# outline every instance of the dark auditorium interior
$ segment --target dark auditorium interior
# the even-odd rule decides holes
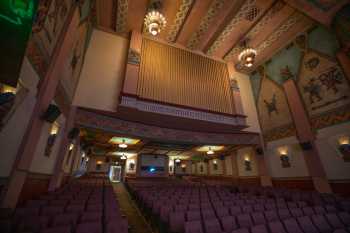
[[[0,0],[0,233],[350,233],[350,0]]]

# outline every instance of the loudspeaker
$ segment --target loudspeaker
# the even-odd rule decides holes
[[[50,123],[52,123],[58,118],[61,113],[60,109],[58,108],[59,107],[53,104],[50,104],[47,109],[45,113],[42,115],[42,119]]]
[[[78,136],[80,132],[79,128],[75,128],[77,127],[73,128],[72,128],[69,133],[68,136],[69,139],[73,139],[77,137]]]
[[[225,157],[222,153],[219,157],[220,160],[225,160]]]
[[[307,151],[312,149],[313,148],[311,142],[307,141],[309,142],[300,142],[300,147],[301,145],[302,150]]]
[[[259,148],[256,148],[256,154],[259,155],[263,155],[264,153],[262,148],[261,147],[257,147]]]

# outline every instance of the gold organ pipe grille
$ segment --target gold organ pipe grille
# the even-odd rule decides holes
[[[141,98],[148,99],[206,110],[230,114],[234,113],[231,102],[231,93],[229,82],[229,76],[226,64],[192,53],[188,51],[170,46],[147,39],[143,39],[142,45],[140,69],[137,93]]]

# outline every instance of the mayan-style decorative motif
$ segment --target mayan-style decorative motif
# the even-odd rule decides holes
[[[269,47],[276,41],[285,33],[290,29],[297,23],[305,17],[303,15],[299,13],[296,13],[289,18],[275,31],[269,36],[267,40],[260,44],[257,49],[258,53],[262,53],[262,51]]]
[[[277,107],[276,96],[277,95],[273,94],[271,100],[272,101],[268,101],[264,99],[264,101],[266,108],[268,112],[269,117],[271,117],[271,115],[272,113],[279,114],[278,108]]]
[[[168,34],[167,39],[169,42],[173,42],[175,41],[179,31],[184,23],[189,11],[191,8],[194,2],[194,0],[182,0],[182,3],[179,8],[178,12],[177,12],[173,23],[170,27]]]
[[[140,55],[141,54],[136,51],[130,48],[128,54],[128,60],[127,60],[129,64],[138,65],[140,65],[140,59],[141,61]]]
[[[304,64],[305,68],[311,71],[313,70],[319,65],[320,61],[318,57],[313,57],[308,60],[304,62]]]
[[[73,5],[73,0],[53,0],[51,1],[44,1],[40,2],[39,9],[39,17],[34,25],[33,30],[33,34],[27,50],[27,56],[34,67],[38,73],[41,77],[46,74],[47,65],[51,62],[52,53],[61,34],[64,24],[65,24],[70,11]]]
[[[78,126],[82,126],[94,128],[96,129],[107,130],[111,132],[130,135],[137,137],[143,137],[156,140],[162,140],[166,137],[170,141],[178,141],[180,140],[185,143],[213,144],[225,144],[258,145],[260,142],[260,136],[257,134],[244,134],[246,133],[233,134],[207,133],[173,129],[154,126],[133,122],[123,120],[98,114],[83,110],[78,110],[75,121]]]
[[[296,135],[296,130],[293,124],[291,124],[293,123],[286,125],[270,130],[271,131],[264,132],[263,136],[265,141],[267,142],[276,140]]]
[[[291,71],[288,65],[287,65],[283,68],[281,68],[280,73],[281,77],[285,79],[286,80],[293,78],[294,76]]]
[[[256,7],[256,0],[247,0],[236,15],[227,25],[223,31],[220,35],[215,41],[212,45],[207,52],[208,55],[212,55],[222,44],[237,26],[247,15],[251,10],[251,9]]]
[[[220,11],[224,4],[224,0],[214,0],[209,9],[207,13],[203,19],[201,21],[198,30],[192,35],[187,44],[187,47],[191,49],[195,49],[198,45],[204,35],[207,31],[209,27],[209,26],[213,20],[217,15]]]
[[[314,117],[310,119],[312,129],[315,130],[331,126],[337,124],[345,122],[350,121],[350,105],[348,105],[330,112],[325,113],[321,115]]]
[[[230,86],[232,91],[239,91],[239,88],[237,80],[233,78],[231,78],[230,81]]]
[[[116,31],[119,32],[124,32],[126,31],[127,23],[128,5],[128,0],[117,0],[117,7],[116,24]]]
[[[281,1],[278,1],[277,3],[272,6],[272,7],[262,19],[254,26],[252,30],[250,30],[248,34],[244,37],[248,38],[252,38],[258,34],[264,26],[266,26],[277,12],[281,10],[285,5],[285,3]],[[238,53],[240,52],[242,48],[240,46],[236,46],[230,50],[229,52],[224,58],[226,61],[230,60],[235,57],[237,57]]]
[[[297,36],[295,40],[295,43],[299,48],[300,49],[304,51],[307,49],[307,39],[305,34],[304,34]]]
[[[270,79],[268,75],[265,75],[262,80],[259,95],[257,102],[257,108],[263,133],[265,135],[272,131],[290,124],[292,123],[292,119],[287,100],[283,89]]]
[[[350,87],[348,82],[337,62],[325,56],[321,55],[313,51],[311,51],[304,55],[303,64],[300,73],[300,77],[298,81],[298,86],[302,97],[309,115],[313,117],[340,107],[350,103]]]

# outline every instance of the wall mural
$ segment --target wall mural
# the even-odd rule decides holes
[[[295,135],[295,129],[285,94],[284,93],[282,85],[284,81],[290,78],[295,79],[300,66],[299,61],[301,57],[301,51],[297,46],[293,45],[277,53],[272,59],[262,66],[259,67],[256,72],[254,72],[250,78],[257,107],[259,117],[265,141],[270,141],[290,136]]]
[[[314,51],[307,51],[302,62],[303,65],[300,72],[300,78],[298,82],[298,87],[305,104],[306,109],[310,116],[313,117],[329,111],[343,106],[350,103],[350,99],[349,92],[350,94],[349,84],[340,67],[336,61],[326,57]]]
[[[342,122],[350,119],[350,114],[349,110],[350,102],[350,87],[348,79],[343,72],[342,68],[336,59],[336,52],[340,49],[339,44],[331,31],[329,31],[322,27],[318,26],[307,35],[305,40],[308,48],[306,50],[301,62],[301,67],[297,84],[305,106],[310,118],[311,125],[313,129],[318,129]],[[323,38],[321,43],[316,39],[318,38]]]
[[[288,46],[280,51],[269,61],[252,73],[250,77],[262,129],[265,141],[271,141],[290,136],[295,134],[295,130],[284,91],[281,86],[287,79],[294,79],[298,88],[306,110],[310,118],[311,127],[315,130],[350,120],[350,87],[349,82],[336,58],[336,54],[339,50],[340,46],[333,33],[329,31],[321,26],[317,26],[312,30],[299,36]]]

